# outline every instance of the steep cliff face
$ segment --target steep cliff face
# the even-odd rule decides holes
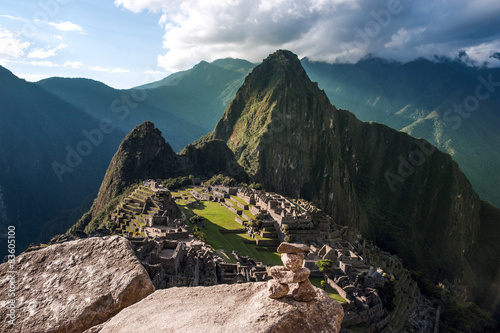
[[[126,188],[135,183],[140,182],[146,179],[164,179],[177,176],[183,173],[184,170],[178,161],[177,155],[161,135],[161,131],[155,128],[152,122],[147,121],[136,127],[128,134],[120,145],[110,164],[100,187],[98,195],[89,213],[85,214],[71,230],[79,229],[82,230],[86,228],[90,225],[92,229],[103,222],[110,203],[123,193]]]
[[[220,140],[212,140],[214,141],[201,142],[190,144],[181,151],[179,155],[179,159],[186,169],[196,175],[203,175],[210,177],[216,174],[224,174],[232,177],[239,181],[247,181],[247,176],[244,170],[236,161],[234,154],[224,141]]]
[[[483,204],[464,175],[450,156],[439,151],[422,139],[417,139],[379,124],[361,122],[348,111],[336,109],[316,84],[310,81],[296,56],[290,52],[280,50],[270,56],[249,75],[214,130],[204,140],[223,139],[233,151],[238,161],[255,181],[263,183],[266,188],[293,197],[302,197],[323,208],[340,223],[358,228],[364,235],[374,240],[384,249],[399,254],[410,267],[421,270],[436,279],[463,277],[473,286],[477,277],[491,282],[495,276],[490,272],[473,272],[473,259],[470,254],[481,226],[480,214]]]

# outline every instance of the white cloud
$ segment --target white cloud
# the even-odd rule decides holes
[[[118,6],[123,6],[123,7],[136,13],[140,12],[144,10],[149,10],[153,11],[164,10],[168,9],[168,5],[169,5],[167,1],[157,0],[114,0],[114,4]]]
[[[9,30],[5,29],[0,26],[0,59],[16,58],[20,57],[24,54],[24,50],[29,47],[30,43],[28,42],[23,42],[19,39]]]
[[[63,37],[60,35],[55,35],[53,36],[55,39],[62,40],[63,40]]]
[[[9,15],[0,15],[0,17],[3,17],[8,18],[14,20],[18,20],[23,21],[24,19],[20,17],[16,17]]]
[[[63,64],[63,67],[69,67],[75,69],[77,69],[83,67],[83,63],[78,61],[76,62],[72,62],[68,61]]]
[[[424,32],[426,29],[422,27],[418,28],[417,28],[409,30],[402,28],[401,29],[397,31],[397,33],[392,35],[391,40],[390,42],[384,44],[385,47],[388,48],[396,49],[401,47],[405,44],[409,42],[413,37],[418,35]]]
[[[411,60],[420,56],[432,56],[436,50],[455,54],[460,50],[477,48],[484,44],[488,45],[500,40],[498,21],[500,14],[500,2],[496,0],[469,0],[421,2],[409,0],[390,1],[386,0],[225,0],[216,1],[196,0],[173,1],[153,0],[114,0],[115,5],[137,13],[145,10],[162,13],[158,24],[165,29],[163,41],[164,53],[158,56],[158,65],[169,71],[183,70],[202,60],[210,61],[218,58],[229,57],[243,58],[254,62],[259,61],[279,48],[287,48],[301,56],[307,56],[312,60],[354,62],[369,53],[397,60]]]
[[[67,45],[65,44],[61,44],[54,48],[48,48],[44,49],[40,48],[35,49],[29,52],[27,57],[30,58],[35,58],[44,59],[50,57],[56,56],[58,51],[67,47]]]
[[[30,61],[25,63],[35,66],[50,67],[59,67],[60,65],[50,61]]]
[[[471,59],[477,62],[487,62],[494,63],[498,64],[498,60],[491,58],[491,55],[496,52],[499,52],[500,48],[500,41],[496,41],[491,43],[485,43],[466,48],[464,50]]]
[[[89,69],[96,71],[102,72],[113,73],[128,73],[129,71],[130,70],[119,68],[105,68],[98,66],[90,66]]]
[[[80,26],[74,23],[67,21],[65,22],[56,23],[54,22],[49,22],[48,24],[53,27],[61,31],[67,31],[78,32],[83,33],[83,28]]]

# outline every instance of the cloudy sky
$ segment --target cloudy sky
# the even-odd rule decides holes
[[[33,81],[52,76],[93,78],[117,88],[127,88],[160,79],[173,72],[188,69],[201,60],[211,61],[226,57],[241,58],[258,63],[269,54],[280,48],[288,49],[303,57],[307,56],[312,60],[332,62],[355,62],[369,53],[385,58],[401,61],[409,61],[422,56],[431,58],[436,55],[454,58],[463,50],[478,66],[488,62],[490,66],[500,66],[500,60],[490,57],[500,50],[500,0],[436,0],[432,1],[402,0],[161,0],[36,0],[3,1],[0,5],[0,64],[20,77]]]

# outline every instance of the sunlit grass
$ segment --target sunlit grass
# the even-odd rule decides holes
[[[248,256],[259,262],[268,265],[281,265],[280,254],[270,251],[258,251],[256,244],[247,244],[243,241],[256,241],[245,233],[233,233],[223,234],[219,232],[219,229],[226,230],[239,230],[244,228],[234,219],[238,216],[219,203],[207,201],[199,201],[196,206],[191,208],[183,207],[179,200],[177,202],[189,218],[195,214],[205,218],[204,227],[200,228],[207,238],[208,244],[215,250],[225,249],[225,254],[232,262],[236,262],[231,253],[233,250],[244,256]],[[189,222],[187,223],[191,226],[194,226]]]
[[[327,284],[325,291],[328,293],[329,297],[335,300],[340,303],[346,303],[346,300],[340,296],[336,290],[329,285]],[[319,288],[321,288],[321,281],[324,279],[320,278],[310,278],[311,283],[315,286]]]

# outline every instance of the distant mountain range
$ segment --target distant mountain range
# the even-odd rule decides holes
[[[54,233],[63,232],[79,218],[92,203],[109,161],[123,138],[136,125],[146,120],[153,120],[175,152],[179,151],[189,143],[211,131],[255,64],[240,59],[222,59],[209,63],[203,61],[189,70],[173,74],[162,80],[133,89],[117,90],[96,81],[85,79],[52,78],[29,84],[0,66],[0,119],[0,219],[4,225],[13,224],[26,231],[19,244],[19,249],[25,248],[31,242],[45,240]],[[324,64],[303,59],[301,63],[313,81],[317,81],[333,103],[339,108],[348,109],[362,120],[380,122],[418,137],[422,137],[450,154],[458,163],[482,198],[500,208],[500,136],[499,132],[500,70],[471,67],[457,61],[435,62],[421,59],[405,64],[390,62],[375,58],[366,58],[355,64]],[[96,134],[91,154],[83,158],[77,168],[64,169],[68,146],[75,150],[78,144],[89,141],[84,132]],[[479,91],[483,96],[489,93],[488,98],[480,100],[478,110],[469,114],[454,112],[453,104],[472,103],[468,96],[475,96],[476,90],[485,80],[493,83]],[[110,122],[114,128],[109,134],[104,134],[102,143],[95,132],[102,120]],[[53,161],[60,163],[58,172],[54,171]]]
[[[116,127],[128,133],[132,128],[146,120],[154,120],[160,130],[175,151],[179,151],[191,142],[212,130],[221,114],[243,82],[245,77],[254,65],[244,60],[226,59],[221,59],[210,63],[203,61],[187,71],[175,73],[160,81],[127,90],[120,90],[114,89],[100,82],[88,79],[48,78],[36,83],[50,93],[81,109],[86,113],[97,118],[108,118],[112,120]]]

